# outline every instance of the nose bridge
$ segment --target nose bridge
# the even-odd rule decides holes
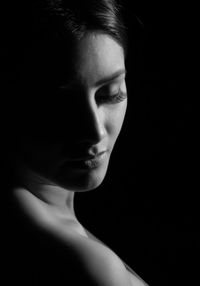
[[[87,100],[87,114],[84,116],[88,117],[88,122],[87,120],[88,125],[89,137],[88,139],[96,141],[101,141],[104,137],[106,133],[105,127],[104,124],[104,120],[103,113],[97,105],[95,101],[95,97],[90,95]]]

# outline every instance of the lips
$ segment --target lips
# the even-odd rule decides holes
[[[102,151],[95,154],[93,153],[94,154],[89,154],[83,155],[79,157],[74,157],[73,159],[73,157],[67,160],[67,161],[72,162],[84,161],[88,160],[92,160],[96,159],[102,155],[107,151],[105,150],[106,151]]]
[[[99,167],[102,163],[106,154],[107,151],[101,151],[96,154],[90,155],[92,154],[83,155],[79,157],[71,158],[65,161],[66,166],[75,169],[93,169]]]

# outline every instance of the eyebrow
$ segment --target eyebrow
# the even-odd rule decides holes
[[[119,70],[115,72],[111,75],[102,79],[101,79],[96,82],[95,82],[94,86],[97,87],[105,84],[115,80],[121,76],[122,75],[127,73],[126,69],[119,69]],[[76,77],[73,77],[72,79],[68,81],[65,85],[60,87],[62,89],[69,88],[75,84],[77,84]]]
[[[117,71],[108,77],[101,79],[95,83],[95,86],[99,86],[107,83],[111,81],[113,81],[122,75],[127,73],[128,72],[124,69],[121,69]]]

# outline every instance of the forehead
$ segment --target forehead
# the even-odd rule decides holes
[[[77,45],[76,53],[74,62],[75,72],[74,79],[82,82],[86,84],[90,84],[91,85],[100,80],[104,78],[108,77],[114,73],[125,68],[124,57],[124,51],[122,47],[113,39],[109,36],[105,34],[95,33],[90,33],[85,36]]]
[[[124,64],[124,50],[117,42],[108,35],[98,32],[88,32],[83,38],[75,43],[73,47],[69,48],[65,42],[57,43],[52,47],[47,48],[46,45],[39,45],[38,49],[33,48],[30,53],[27,54],[27,61],[25,58],[25,66],[21,70],[21,79],[20,83],[24,87],[26,93],[26,87],[34,87],[38,90],[43,88],[46,90],[51,91],[59,87],[64,87],[72,84],[83,83],[89,85],[94,85],[94,83],[108,77],[118,71],[125,69]]]

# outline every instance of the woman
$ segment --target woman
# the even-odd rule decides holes
[[[4,261],[4,274],[11,273],[6,277],[8,286],[14,282],[23,285],[82,285],[119,286],[146,285],[116,254],[86,230],[75,215],[73,202],[75,192],[84,192],[97,188],[102,182],[105,176],[113,148],[123,123],[127,105],[127,92],[125,80],[125,63],[126,47],[124,27],[119,14],[119,8],[113,0],[86,1],[58,1],[33,1],[31,23],[32,35],[24,41],[24,31],[18,30],[23,40],[23,50],[17,50],[23,55],[16,66],[15,75],[10,92],[13,87],[19,91],[16,98],[11,122],[9,140],[7,159],[12,167],[14,178],[9,198],[10,204],[7,210],[8,218],[6,225],[6,247],[7,254]],[[17,142],[13,149],[13,136]]]

